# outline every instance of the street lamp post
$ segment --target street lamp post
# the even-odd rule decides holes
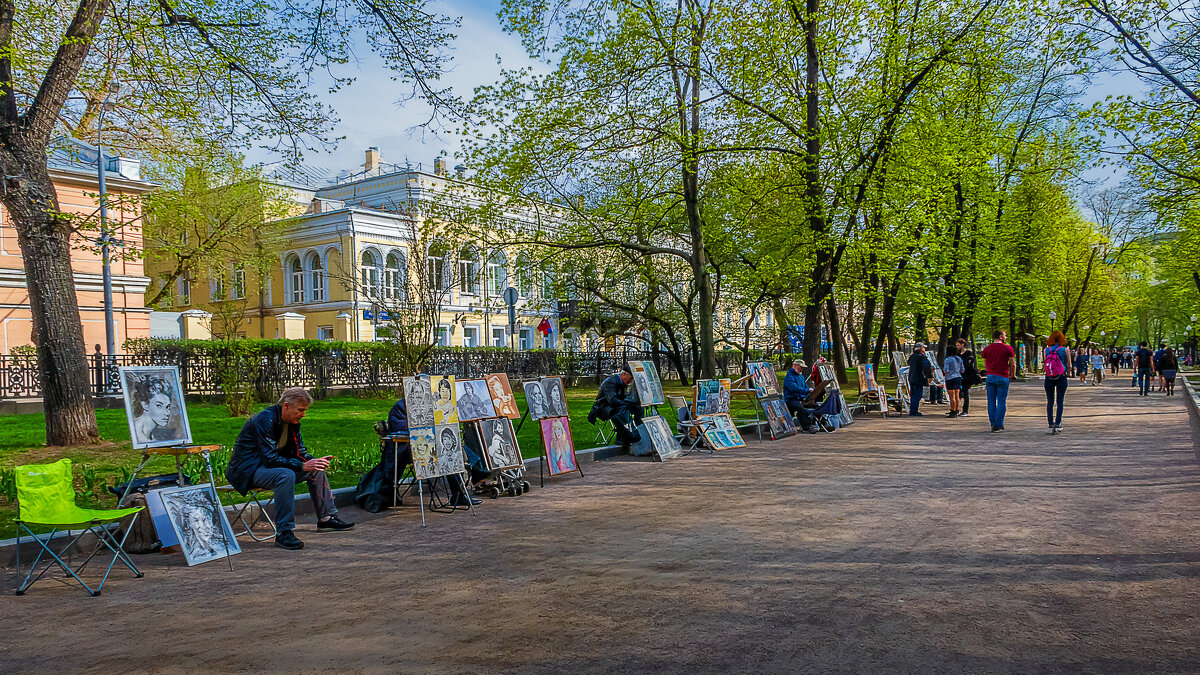
[[[106,189],[106,169],[102,146],[102,132],[104,112],[110,110],[115,106],[121,84],[115,81],[110,83],[98,117],[97,128],[97,169],[99,197],[100,236],[98,241],[101,246],[103,277],[103,299],[104,305],[107,355],[111,357],[115,355],[115,325],[112,290],[110,247],[112,241],[107,224]]]

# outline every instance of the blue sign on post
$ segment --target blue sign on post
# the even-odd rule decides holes
[[[790,326],[788,334],[793,350],[798,350],[802,348],[805,331],[804,325],[794,325]],[[828,340],[827,331],[823,325],[821,328],[821,349],[826,350],[831,348],[831,344]]]
[[[363,311],[363,319],[370,321],[377,318],[381,321],[391,321],[392,317],[388,311],[374,312],[376,311],[368,309]]]

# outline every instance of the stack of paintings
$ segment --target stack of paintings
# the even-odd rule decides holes
[[[628,364],[634,379],[634,383],[640,404],[644,407],[661,405],[665,404],[665,396],[660,378],[655,365],[653,361],[629,361]]]
[[[420,480],[465,473],[465,464],[458,423],[459,417],[454,376],[420,376],[404,378],[403,384],[410,426],[410,443],[412,451],[414,474]]]
[[[468,424],[467,442],[477,451],[490,471],[513,469],[522,466],[522,458],[511,421],[507,414],[499,414],[500,409],[516,408],[506,375],[500,374],[498,380],[494,374],[482,379],[459,379],[455,381],[458,416],[460,422]]]
[[[793,419],[782,399],[780,386],[774,364],[767,362],[750,362],[748,366],[750,381],[766,416],[771,435],[775,439],[795,434],[796,430]]]
[[[708,425],[704,434],[709,447],[716,450],[745,447],[745,443],[731,417],[728,413],[704,415],[697,419],[708,421]]]
[[[826,393],[827,396],[837,396],[840,410],[839,419],[841,426],[847,426],[854,423],[852,414],[845,400],[844,395],[837,380],[834,364],[826,362],[816,364],[822,382],[828,382]]]

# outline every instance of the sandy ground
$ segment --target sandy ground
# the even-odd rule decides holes
[[[114,576],[99,599],[57,582],[42,583],[20,598],[12,596],[11,569],[0,587],[5,634],[0,643],[0,672],[526,672],[947,672],[1200,672],[1200,475],[1181,399],[1137,398],[1124,377],[1097,388],[1070,388],[1063,436],[1046,435],[1041,382],[1014,385],[1007,433],[990,434],[981,390],[971,417],[953,421],[940,416],[881,419],[877,414],[833,435],[807,436],[659,464],[624,459],[585,465],[587,477],[558,480],[523,497],[485,501],[476,514],[435,514],[423,530],[414,505],[379,517],[344,509],[360,525],[351,533],[317,535],[309,518],[297,531],[309,546],[297,554],[248,541],[231,574],[223,562],[187,569],[176,556],[139,556],[147,577]]]

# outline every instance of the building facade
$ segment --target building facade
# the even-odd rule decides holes
[[[58,142],[47,159],[61,211],[78,217],[84,232],[73,239],[72,266],[85,342],[89,349],[106,343],[101,256],[93,241],[98,234],[99,193],[97,171],[97,151],[95,147],[74,139],[65,139]],[[0,204],[0,353],[9,354],[13,349],[33,345],[33,326],[23,259],[14,225],[5,209]],[[110,231],[131,252],[142,246],[140,198],[155,186],[141,178],[139,161],[106,154],[107,214]],[[144,296],[150,281],[145,275],[140,257],[121,255],[118,251],[111,263],[114,317],[117,349],[129,338],[149,336],[149,311],[144,305]]]

